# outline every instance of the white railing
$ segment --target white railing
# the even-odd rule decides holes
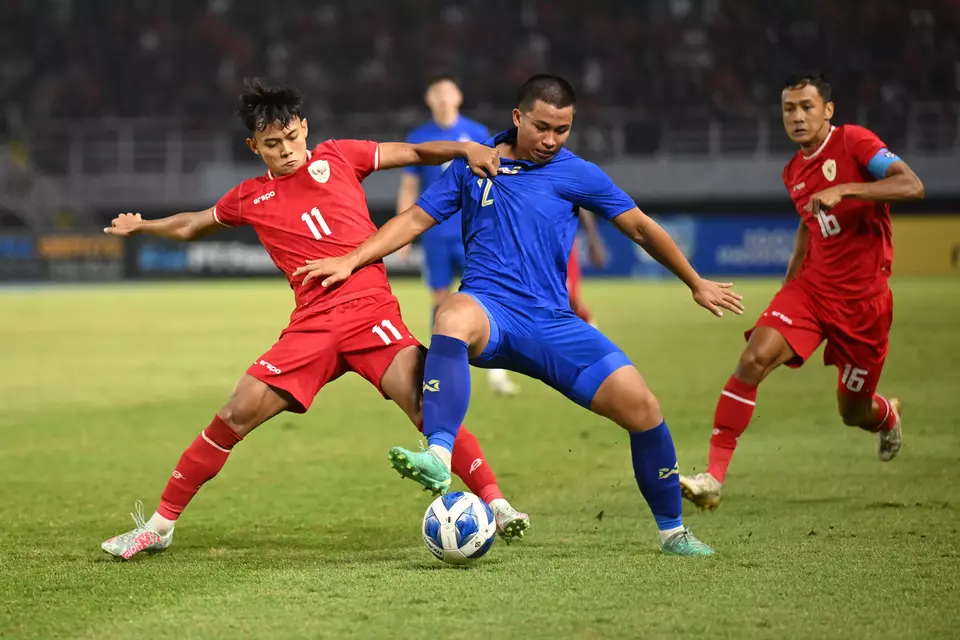
[[[173,183],[203,164],[253,161],[243,142],[244,133],[236,129],[189,131],[178,121],[155,119],[133,119],[86,122],[47,122],[33,134],[30,143],[32,162],[42,173],[76,179],[93,174],[131,175],[160,174]],[[689,110],[669,120],[660,120],[636,110],[609,109],[582,115],[570,146],[590,159],[609,160],[636,157],[754,157],[762,159],[772,154],[780,157],[794,149],[786,138],[777,111],[760,116],[718,119],[703,111]],[[906,153],[960,154],[960,103],[918,103],[901,113],[885,109],[863,110],[845,121],[857,122],[878,131],[891,147]],[[406,112],[398,114],[359,114],[337,120],[311,121],[311,135],[315,141],[330,137],[351,137],[398,141],[424,117],[422,113]],[[494,128],[506,124],[507,112],[471,112],[472,116]]]

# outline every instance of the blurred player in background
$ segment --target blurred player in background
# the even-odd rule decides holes
[[[447,75],[441,75],[428,80],[424,99],[431,112],[431,119],[412,131],[406,141],[413,144],[440,140],[466,142],[481,142],[489,138],[489,133],[485,126],[460,114],[463,97],[457,78]],[[422,241],[424,279],[432,295],[431,331],[435,311],[450,294],[454,279],[461,274],[465,262],[461,218],[459,214],[423,234]],[[450,163],[439,165],[419,165],[407,167],[402,174],[397,203],[397,215],[414,204],[421,194],[437,181]],[[503,369],[488,370],[488,384],[495,394],[516,395],[520,390]],[[409,246],[399,252],[400,259],[406,259],[409,253]]]
[[[782,117],[787,134],[800,148],[783,170],[783,182],[801,218],[785,282],[753,329],[746,333],[747,345],[733,374],[724,387],[716,409],[707,472],[681,479],[684,496],[702,508],[712,509],[719,507],[723,483],[739,438],[749,424],[756,402],[758,385],[778,366],[800,367],[825,340],[824,365],[838,367],[838,409],[843,423],[876,434],[878,459],[888,462],[896,456],[902,445],[900,402],[875,393],[887,355],[893,305],[889,282],[893,253],[889,202],[922,199],[925,190],[917,175],[872,132],[856,125],[831,125],[834,110],[830,85],[822,75],[809,72],[789,79],[782,90]]]
[[[700,278],[671,238],[597,167],[563,148],[573,123],[576,100],[573,88],[559,76],[537,75],[523,83],[513,115],[513,128],[496,135],[491,143],[500,152],[501,164],[495,179],[476,178],[461,160],[454,161],[444,176],[409,209],[390,221],[368,240],[344,257],[314,261],[299,270],[329,287],[404,246],[420,234],[463,209],[467,259],[460,291],[446,299],[439,310],[424,372],[424,431],[430,447],[419,453],[396,447],[390,453],[396,470],[439,493],[449,488],[451,451],[470,400],[470,366],[501,367],[539,379],[583,407],[615,422],[629,433],[634,473],[638,487],[653,513],[663,552],[686,556],[710,555],[714,552],[683,526],[677,459],[672,439],[656,398],[627,356],[608,338],[571,312],[566,284],[566,270],[581,207],[602,216],[668,268],[689,287],[695,301],[718,316],[723,308],[740,314],[742,306],[730,283],[721,284]],[[551,425],[541,425],[549,438]]]
[[[102,550],[126,560],[143,551],[163,551],[171,544],[176,521],[202,485],[218,474],[234,446],[257,427],[282,411],[305,413],[321,388],[347,371],[355,371],[395,402],[417,426],[421,421],[424,349],[404,325],[397,299],[392,294],[382,262],[372,263],[336,288],[305,287],[294,273],[310,257],[344,255],[374,233],[361,183],[373,171],[417,164],[438,164],[462,157],[478,175],[495,174],[499,161],[495,151],[476,143],[431,142],[418,144],[329,139],[310,150],[307,146],[308,120],[301,118],[301,96],[290,88],[265,88],[255,80],[241,97],[240,117],[250,134],[246,144],[267,165],[267,174],[239,183],[209,209],[148,221],[135,214],[122,214],[104,232],[125,237],[136,233],[187,241],[224,228],[251,225],[278,268],[286,275],[297,304],[277,343],[248,368],[229,399],[180,458],[162,494],[157,512],[145,522],[140,504],[134,517],[136,528],[102,543]],[[503,536],[522,535],[529,517],[514,510],[504,498],[474,436],[457,438],[454,466],[468,488],[491,506]]]
[[[571,308],[578,317],[594,327],[598,326],[594,319],[591,311],[582,299],[581,286],[582,272],[579,257],[579,237],[576,237],[573,243],[567,268],[567,289]],[[598,231],[594,215],[586,209],[581,209],[579,213],[579,221],[585,232],[587,240],[588,263],[595,268],[602,268],[607,262],[606,250]]]

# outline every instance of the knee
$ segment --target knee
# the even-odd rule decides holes
[[[742,354],[737,369],[737,377],[745,382],[756,384],[762,381],[768,371],[775,363],[777,355],[764,352],[763,350],[748,347]]]
[[[663,420],[659,403],[655,395],[647,387],[637,400],[636,414],[638,417],[638,426],[642,427],[635,430],[646,430],[658,426]]]
[[[470,306],[462,304],[452,304],[448,302],[439,308],[434,319],[434,332],[459,339],[468,343],[472,343],[476,330],[476,314]]]
[[[217,413],[218,417],[239,435],[243,438],[259,424],[257,418],[258,412],[256,407],[240,398],[231,398]]]

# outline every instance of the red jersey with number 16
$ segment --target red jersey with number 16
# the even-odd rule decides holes
[[[291,316],[291,322],[348,301],[376,293],[391,292],[383,262],[362,267],[343,283],[327,289],[314,280],[305,287],[301,286],[302,276],[294,278],[292,273],[310,259],[342,256],[355,248],[377,231],[370,218],[361,182],[371,173],[379,168],[379,146],[375,142],[351,140],[328,140],[307,153],[307,162],[291,175],[275,176],[271,173],[244,181],[225,194],[214,207],[214,216],[218,222],[229,227],[251,225],[274,263],[285,275],[295,294],[296,307]]]
[[[808,156],[800,151],[788,162],[783,171],[784,183],[809,233],[807,252],[798,281],[819,296],[836,299],[863,299],[885,291],[892,266],[893,252],[889,204],[845,199],[831,209],[815,215],[804,209],[812,195],[838,184],[870,182],[874,180],[867,168],[871,160],[886,147],[877,136],[865,128],[853,125],[844,125],[832,128],[820,148]]]

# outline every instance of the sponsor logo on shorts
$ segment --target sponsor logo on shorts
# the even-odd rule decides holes
[[[472,462],[469,470],[469,474],[471,474],[480,467],[483,463],[483,458],[477,458]]]
[[[271,198],[275,196],[275,191],[270,191],[270,192],[263,194],[253,200],[255,205],[266,201]]]
[[[771,315],[774,317],[778,318],[785,323],[792,326],[793,322],[792,319],[778,311],[773,311]]]
[[[663,480],[675,475],[679,476],[679,472],[678,463],[674,463],[676,464],[671,468],[662,468],[658,469],[658,480]]]
[[[282,373],[282,370],[275,366],[269,363],[262,359],[260,359],[258,364],[264,367],[273,374],[278,375]]]
[[[423,392],[439,392],[440,388],[440,381],[436,379],[432,379],[428,381],[424,381],[423,388]]]

